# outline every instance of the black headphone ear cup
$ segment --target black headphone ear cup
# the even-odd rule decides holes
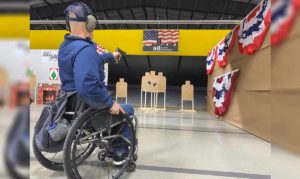
[[[95,28],[96,24],[96,18],[92,15],[88,15],[87,18],[87,22],[86,27],[88,32],[92,32]]]

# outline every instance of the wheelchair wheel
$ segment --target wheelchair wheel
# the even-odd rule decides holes
[[[107,112],[93,109],[89,109],[82,114],[73,124],[66,138],[64,146],[64,166],[66,175],[70,179],[78,179],[111,178],[118,179],[125,175],[126,171],[132,166],[133,160],[133,156],[135,149],[135,135],[134,126],[131,119],[129,117],[123,116],[119,118],[117,123],[114,123],[110,126],[105,126],[98,129],[94,129],[94,132],[89,132],[86,130],[93,120],[110,120],[108,119],[101,119],[101,114]],[[113,160],[112,149],[125,144],[129,148],[128,155],[119,163]],[[95,150],[89,155],[91,156],[78,160],[78,150],[85,147],[81,145],[91,145],[95,146]],[[132,135],[130,140],[123,136],[120,132],[124,126],[128,126],[129,131]],[[112,128],[119,126],[117,132],[111,133]],[[119,140],[118,144],[114,144],[116,140]]]
[[[33,138],[33,152],[38,162],[43,166],[48,169],[55,171],[64,171],[63,164],[63,158],[62,156],[63,152],[51,153],[43,152],[38,149],[36,143],[34,136]],[[92,153],[95,148],[95,146],[91,145],[89,145],[85,148],[84,148],[78,156],[77,160],[80,161],[84,160],[87,157]]]
[[[55,171],[62,171],[64,170],[63,165],[63,161],[62,152],[54,153],[49,153],[40,151],[37,146],[36,143],[35,137],[33,137],[33,152],[38,162],[43,166],[48,169]]]

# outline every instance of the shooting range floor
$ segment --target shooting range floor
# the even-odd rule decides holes
[[[138,133],[139,145],[139,155],[136,171],[126,177],[134,179],[197,179],[202,178],[206,179],[217,178],[258,178],[256,179],[270,178],[271,166],[270,167],[271,157],[270,143],[269,143],[213,117],[204,111],[190,112],[181,112],[177,110],[157,111],[141,111],[136,108],[136,115],[139,120],[139,129]],[[46,179],[53,178],[66,179],[64,172],[51,171],[44,168],[38,163],[31,152],[31,179]],[[31,119],[30,124],[32,133],[36,121],[42,109],[42,105],[32,105],[31,110]]]

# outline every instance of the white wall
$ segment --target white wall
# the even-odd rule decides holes
[[[39,83],[43,83],[56,84],[60,83],[60,80],[50,80],[49,75],[49,69],[52,68],[58,68],[58,66],[57,59],[54,59],[54,60],[48,57],[48,58],[43,56],[44,52],[48,52],[51,51],[52,54],[57,55],[58,51],[58,50],[30,50],[30,67],[33,72],[36,76],[36,82]]]
[[[60,80],[50,80],[49,75],[49,69],[52,68],[58,68],[57,57],[58,50],[50,50],[44,49],[42,50],[30,50],[30,67],[33,72],[36,76],[36,79],[37,83],[43,83],[56,84],[61,83]],[[106,63],[105,67],[105,71],[107,78],[108,76],[108,66]]]
[[[26,82],[29,80],[27,75],[26,77],[26,69],[29,65],[29,41],[24,39],[24,40],[20,39],[12,40],[13,39],[5,40],[1,39],[3,40],[0,40],[0,65],[5,68],[5,69],[8,74],[8,82],[12,84],[12,83],[19,82]]]

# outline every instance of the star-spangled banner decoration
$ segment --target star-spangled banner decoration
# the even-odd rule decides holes
[[[213,71],[216,59],[217,47],[214,47],[208,54],[208,55],[206,59],[206,63],[207,63],[206,65],[207,75],[210,75],[212,72]]]
[[[271,21],[272,19],[271,28],[271,42],[272,46],[274,46],[280,44],[288,35],[293,25],[297,15],[300,3],[300,0],[272,0],[272,12]]]
[[[217,48],[217,55],[216,60],[219,67],[225,67],[227,64],[229,59],[229,55],[231,51],[234,44],[237,31],[237,27],[230,32],[218,43]]]
[[[241,53],[244,54],[252,54],[261,47],[266,35],[271,22],[271,0],[262,0],[262,2],[245,18],[239,26],[238,35],[239,48]]]
[[[215,109],[214,112],[216,115],[221,116],[225,114],[229,107],[231,98],[232,92],[236,84],[237,79],[239,74],[239,69],[232,71],[219,76],[214,78],[213,87],[213,101]]]

